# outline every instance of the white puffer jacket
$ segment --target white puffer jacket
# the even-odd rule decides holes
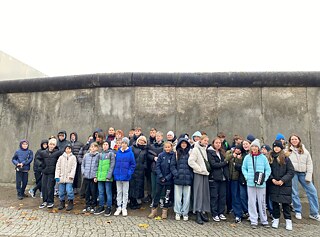
[[[208,176],[209,174],[209,172],[207,170],[204,160],[205,159],[208,161],[206,149],[206,147],[204,147],[200,146],[199,142],[194,143],[194,147],[191,152],[188,160],[188,164],[193,170],[193,172],[201,175],[205,175]],[[200,152],[201,149],[201,154]]]
[[[310,153],[309,152],[305,147],[306,146],[302,145],[303,151],[304,151],[303,154],[299,154],[297,149],[292,146],[291,146],[289,151],[290,153],[289,157],[294,167],[294,170],[297,172],[305,172],[306,174],[305,180],[308,181],[312,181],[313,168],[313,164]]]
[[[73,181],[75,174],[77,166],[77,160],[75,156],[72,153],[68,155],[64,152],[59,158],[56,165],[55,176],[55,178],[60,178],[60,182],[58,183],[73,183]]]

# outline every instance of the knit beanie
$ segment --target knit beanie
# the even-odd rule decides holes
[[[260,142],[258,139],[255,139],[251,144],[251,146],[249,147],[256,146],[259,148],[260,151],[261,147]]]
[[[169,131],[167,134],[168,135],[166,136],[171,135],[174,137],[174,132],[173,131]]]
[[[274,140],[281,140],[281,139],[285,140],[285,136],[283,134],[279,133],[276,135],[276,139]]]
[[[282,142],[279,140],[275,140],[273,143],[273,148],[276,147],[280,147],[278,148],[284,149]]]
[[[250,133],[247,137],[247,141],[248,140],[251,142],[253,142],[256,138],[251,134]]]
[[[265,148],[267,151],[267,152],[271,151],[271,147],[269,145],[265,144],[261,146],[261,148]]]
[[[127,137],[123,137],[125,138],[122,138],[122,143],[126,143],[129,147],[129,139]]]

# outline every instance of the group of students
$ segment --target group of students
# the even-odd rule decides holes
[[[66,140],[67,135],[65,131],[60,131],[57,136],[41,141],[41,149],[36,152],[34,161],[35,187],[28,191],[35,198],[36,190],[41,190],[43,202],[38,208],[53,208],[55,185],[57,184],[60,202],[58,209],[73,210],[74,193],[85,194],[86,206],[82,211],[111,216],[113,196],[116,192],[116,206],[115,216],[121,215],[128,216],[127,205],[133,209],[141,208],[141,202],[149,199],[151,203],[151,211],[148,217],[153,218],[158,215],[158,207],[162,207],[162,218],[167,219],[168,209],[172,204],[176,220],[188,220],[190,211],[196,214],[196,223],[201,224],[209,221],[207,213],[211,213],[213,221],[226,220],[225,211],[232,211],[236,223],[240,223],[243,218],[250,220],[252,228],[257,228],[259,218],[263,227],[269,227],[266,208],[273,217],[272,228],[278,228],[280,215],[281,204],[287,230],[292,230],[291,211],[291,202],[297,219],[301,219],[302,208],[297,187],[299,182],[306,191],[310,207],[310,218],[320,221],[317,191],[312,182],[313,165],[310,154],[296,134],[291,135],[287,142],[282,134],[278,134],[271,147],[267,145],[261,145],[260,140],[249,134],[246,139],[238,135],[234,135],[232,146],[227,143],[224,133],[218,133],[210,145],[209,139],[205,132],[195,132],[190,138],[188,134],[181,134],[178,139],[172,131],[168,131],[165,142],[163,133],[151,128],[149,140],[142,134],[141,127],[129,131],[129,138],[124,136],[123,131],[110,128],[106,137],[101,129],[96,129],[84,145],[77,140],[77,133],[70,133],[70,141]],[[22,140],[12,159],[16,169],[16,184],[18,199],[23,199],[28,180],[28,173],[33,156],[27,140]],[[66,206],[65,193],[69,202]]]

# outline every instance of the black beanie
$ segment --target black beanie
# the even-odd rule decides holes
[[[273,148],[276,147],[280,147],[278,148],[284,149],[282,142],[279,140],[275,140],[273,143]]]

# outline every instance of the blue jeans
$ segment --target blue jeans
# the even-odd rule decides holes
[[[68,201],[69,200],[74,200],[73,184],[71,183],[59,183],[59,197],[60,201],[65,201],[65,192],[67,192]]]
[[[112,205],[112,182],[108,182],[100,181],[98,182],[99,200],[99,206],[104,206],[105,204],[105,193],[107,196],[107,207],[111,207]]]
[[[247,185],[240,185],[242,184],[239,185],[240,189],[240,195],[242,210],[244,213],[248,213],[248,198],[247,189]]]
[[[184,216],[188,216],[188,215],[190,207],[191,186],[175,185],[174,186],[174,212],[176,213]],[[183,199],[183,204],[182,202]]]
[[[28,182],[28,172],[26,172],[16,171],[16,183],[17,195],[23,197],[24,197],[25,190]]]
[[[232,208],[234,212],[235,217],[242,218],[242,209],[240,195],[240,188],[239,186],[241,185],[238,180],[230,180],[229,183],[231,187],[231,192]]]
[[[318,215],[319,213],[319,207],[317,191],[312,182],[308,183],[305,180],[306,174],[302,172],[295,172],[295,174],[292,180],[292,196],[293,206],[296,213],[302,213],[302,207],[299,196],[298,184],[300,181],[300,183],[306,192],[309,203],[310,211],[310,215]]]

